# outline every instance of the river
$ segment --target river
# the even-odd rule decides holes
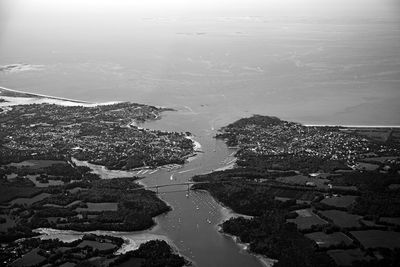
[[[242,247],[237,245],[232,238],[218,232],[218,224],[229,216],[230,212],[215,201],[207,192],[187,191],[187,186],[173,186],[159,189],[160,197],[173,207],[172,211],[157,218],[158,227],[155,228],[154,233],[168,236],[178,248],[181,253],[189,258],[198,266],[260,266],[260,260],[244,251]],[[201,144],[203,153],[199,154],[182,168],[171,171],[160,171],[141,180],[147,185],[155,185],[184,182],[189,180],[193,175],[205,173],[228,165],[234,158],[235,150],[227,147],[223,141],[212,138],[215,134],[212,123],[215,118],[207,116],[207,114],[181,110],[177,112],[169,112],[159,121],[148,122],[142,126],[146,128],[166,130],[190,131],[194,136],[195,140]]]
[[[186,257],[196,266],[257,266],[268,265],[269,260],[246,253],[244,245],[237,244],[233,238],[218,231],[220,223],[232,216],[237,216],[233,212],[222,206],[210,196],[208,192],[202,191],[188,191],[186,184],[159,188],[159,197],[172,207],[172,211],[156,217],[156,226],[146,231],[125,233],[99,231],[98,234],[110,234],[123,237],[130,242],[122,248],[121,252],[134,248],[149,239],[165,239],[181,254]],[[201,152],[194,157],[190,158],[184,166],[170,170],[161,168],[156,171],[152,170],[146,171],[144,175],[138,174],[143,177],[139,182],[147,186],[182,183],[190,180],[194,175],[206,173],[224,167],[231,166],[234,159],[235,149],[228,148],[224,142],[214,138],[217,129],[237,115],[230,113],[220,117],[210,112],[197,112],[185,107],[178,107],[176,111],[163,113],[162,119],[148,122],[138,126],[146,128],[168,131],[191,131],[194,139],[201,144]],[[82,233],[71,231],[61,231],[50,229],[43,229],[38,232],[44,233],[43,237],[50,238],[58,238],[65,241],[72,241],[81,237]],[[117,177],[119,172],[109,171],[103,168],[95,169],[104,179]],[[137,173],[137,171],[129,173],[120,171],[121,177]]]

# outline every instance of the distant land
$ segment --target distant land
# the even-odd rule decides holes
[[[91,104],[91,103],[84,101],[82,101],[71,99],[59,97],[50,96],[27,92],[8,88],[2,87],[0,87],[0,95],[3,97],[22,97],[39,98],[50,99],[59,100],[67,102],[71,102],[85,104]]]

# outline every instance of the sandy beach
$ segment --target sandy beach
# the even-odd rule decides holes
[[[49,228],[39,228],[32,231],[41,234],[36,238],[40,238],[41,240],[52,239],[58,239],[64,242],[72,242],[81,238],[86,234],[105,235],[117,237],[124,239],[124,243],[119,250],[117,250],[115,254],[123,254],[129,251],[138,249],[140,245],[147,242],[151,240],[164,240],[174,247],[176,249],[171,240],[169,240],[166,236],[148,233],[146,232],[127,232],[105,231],[100,230],[87,232],[81,232],[70,230],[61,230]]]
[[[116,101],[100,103],[93,103],[82,101],[72,99],[55,97],[46,95],[36,94],[31,93],[2,87],[0,87],[0,98],[4,99],[7,102],[1,102],[0,107],[7,107],[18,105],[41,104],[54,104],[62,106],[76,106],[93,107],[101,105],[110,105],[115,104],[120,102]],[[2,91],[7,91],[22,94],[27,94],[33,97],[18,97],[2,96]]]

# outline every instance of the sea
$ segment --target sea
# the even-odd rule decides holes
[[[392,125],[400,124],[400,25],[400,2],[396,0],[268,0],[232,0],[228,1],[194,0],[151,0],[147,1],[75,0],[0,0],[0,86],[27,91],[94,102],[129,101],[169,107],[186,107],[194,112],[212,112],[216,117],[228,115],[235,118],[256,114],[273,115],[284,119],[311,124]],[[16,67],[4,68],[15,63]]]
[[[400,6],[398,0],[229,0],[150,0],[146,1],[76,0],[0,0],[0,86],[30,92],[97,103],[115,101],[128,101],[173,108],[177,111],[164,113],[160,120],[146,123],[140,127],[172,131],[190,131],[203,150],[182,168],[153,170],[143,175],[142,184],[151,185],[188,182],[192,176],[227,167],[234,161],[235,149],[228,148],[222,141],[213,138],[219,128],[240,118],[257,114],[277,116],[282,119],[316,125],[400,125]],[[147,237],[162,237],[197,266],[270,266],[272,261],[247,253],[245,244],[239,245],[234,239],[219,232],[219,224],[234,214],[212,198],[207,192],[187,192],[187,186],[179,186],[163,190],[159,196],[172,207],[172,211],[156,218],[157,226],[147,231],[138,233],[116,233],[137,244]],[[41,232],[67,239],[76,238],[77,233],[61,233],[49,229]]]

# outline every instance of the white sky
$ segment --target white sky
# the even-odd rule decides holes
[[[335,17],[339,16],[374,17],[398,17],[400,13],[400,0],[0,0],[1,9],[3,10],[1,15],[7,17],[22,12],[29,12],[31,15],[36,14],[67,14],[71,12],[75,14],[112,13],[116,14],[129,12],[134,14],[168,16],[176,15],[185,16],[190,16],[197,15],[201,16],[228,15],[271,15],[294,16],[320,16]]]

